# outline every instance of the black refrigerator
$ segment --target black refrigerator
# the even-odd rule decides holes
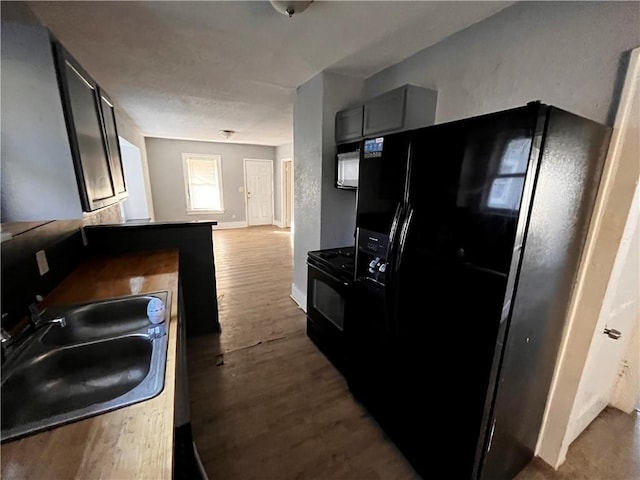
[[[357,202],[354,312],[345,327],[348,354],[347,379],[351,390],[425,479],[444,473],[448,479],[512,479],[533,457],[564,326],[564,320],[608,145],[610,128],[537,101],[527,106],[363,141]]]

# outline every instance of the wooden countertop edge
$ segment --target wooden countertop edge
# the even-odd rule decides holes
[[[168,250],[159,252],[127,254],[93,259],[83,264],[64,280],[45,300],[44,305],[70,304],[129,295],[166,290],[170,292],[171,309],[164,389],[159,395],[149,400],[7,443],[0,446],[1,460],[1,475],[3,479],[45,478],[164,479],[172,478],[175,404],[178,310],[178,250]]]

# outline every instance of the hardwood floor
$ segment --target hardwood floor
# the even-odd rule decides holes
[[[414,471],[363,408],[353,400],[342,377],[306,336],[304,314],[290,298],[292,275],[292,251],[290,231],[271,227],[214,231],[214,242],[216,270],[222,333],[190,339],[188,345],[191,417],[197,448],[210,479],[404,479],[418,478]]]
[[[292,240],[289,231],[270,226],[214,231],[215,261],[222,333],[190,339],[188,345],[191,419],[198,450],[210,480],[241,479],[325,479],[336,480],[411,479],[419,477],[364,409],[353,400],[342,377],[306,336],[304,314],[290,298],[292,275]],[[572,446],[565,465],[557,473],[536,459],[518,476],[516,480],[605,479],[629,480],[640,477],[640,421],[616,411],[606,410]]]

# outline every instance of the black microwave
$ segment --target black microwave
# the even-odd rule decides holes
[[[336,187],[342,189],[357,189],[358,185],[359,166],[360,156],[360,142],[338,145],[336,156]]]

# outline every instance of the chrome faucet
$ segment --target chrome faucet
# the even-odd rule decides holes
[[[19,333],[13,335],[3,328],[0,328],[1,359],[3,363],[17,351],[15,350],[20,350],[27,338],[36,331],[48,325],[59,325],[61,328],[67,325],[65,317],[61,316],[50,319],[43,319],[42,316],[45,310],[41,308],[37,303],[31,303],[29,307],[30,316],[29,317],[31,328],[27,327],[22,329]],[[8,314],[3,314],[1,318],[5,319]]]
[[[0,342],[3,348],[3,349],[12,344],[14,340],[11,334],[3,328],[0,328]]]
[[[52,318],[54,319],[43,320],[42,316],[45,310],[40,308],[39,303],[33,303],[29,305],[30,319],[31,323],[33,327],[33,332],[47,325],[54,324],[64,327],[66,326],[66,320],[64,316],[58,317]]]
[[[11,335],[8,331],[0,327],[0,342],[1,360],[3,364],[8,356],[13,349],[13,345],[17,343],[20,337]],[[6,314],[3,314],[3,319],[6,318]]]

